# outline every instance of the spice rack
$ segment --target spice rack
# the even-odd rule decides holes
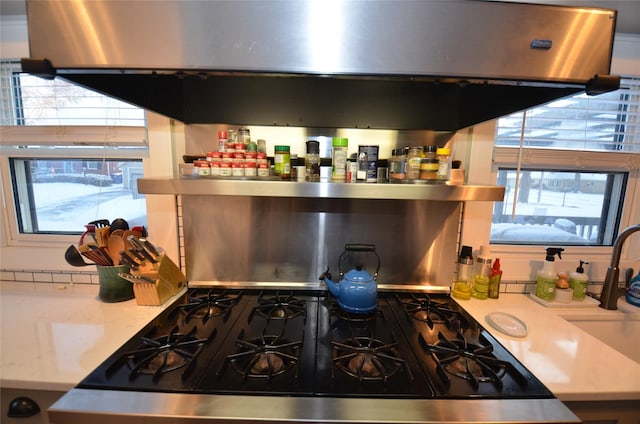
[[[300,182],[286,181],[202,178],[194,177],[183,177],[181,178],[146,178],[138,179],[138,192],[146,194],[198,195],[273,197],[369,199],[410,200],[460,201],[499,201],[503,200],[505,190],[503,186],[428,184],[385,184],[363,183]]]

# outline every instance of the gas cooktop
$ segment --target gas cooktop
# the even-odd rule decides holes
[[[448,295],[404,292],[379,294],[377,311],[369,314],[355,315],[343,312],[335,300],[324,291],[283,291],[235,290],[192,288],[131,339],[79,384],[78,388],[122,391],[271,396],[278,395],[316,397],[420,399],[545,399],[554,397],[539,381]]]

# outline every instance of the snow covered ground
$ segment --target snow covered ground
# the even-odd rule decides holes
[[[73,183],[34,183],[33,187],[37,213],[38,231],[84,232],[84,224],[97,219],[107,219],[111,221],[116,218],[125,218],[131,226],[140,225],[146,225],[146,206],[144,197],[139,194],[135,200],[131,190],[123,188],[122,184],[117,184],[107,187],[100,187],[89,185]]]

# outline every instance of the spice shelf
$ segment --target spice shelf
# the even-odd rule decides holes
[[[235,179],[184,177],[182,178],[146,178],[138,179],[138,192],[146,194],[198,195],[272,197],[329,198],[362,199],[417,200],[452,201],[499,201],[503,200],[505,190],[504,186],[424,184],[357,184],[322,182],[317,183],[305,182],[290,182],[270,179],[264,180],[240,178]]]

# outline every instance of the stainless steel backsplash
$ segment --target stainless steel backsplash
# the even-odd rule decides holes
[[[182,202],[184,229],[185,259],[188,278],[192,281],[257,283],[264,282],[317,282],[320,274],[329,266],[335,278],[338,278],[338,259],[346,243],[374,244],[381,261],[378,282],[382,284],[422,284],[440,286],[449,285],[454,271],[462,203],[457,202],[409,200],[329,199],[192,195],[183,195]],[[375,256],[363,254],[362,259],[367,270],[373,274],[376,264]],[[356,258],[348,257],[343,262],[343,271],[351,269]]]

